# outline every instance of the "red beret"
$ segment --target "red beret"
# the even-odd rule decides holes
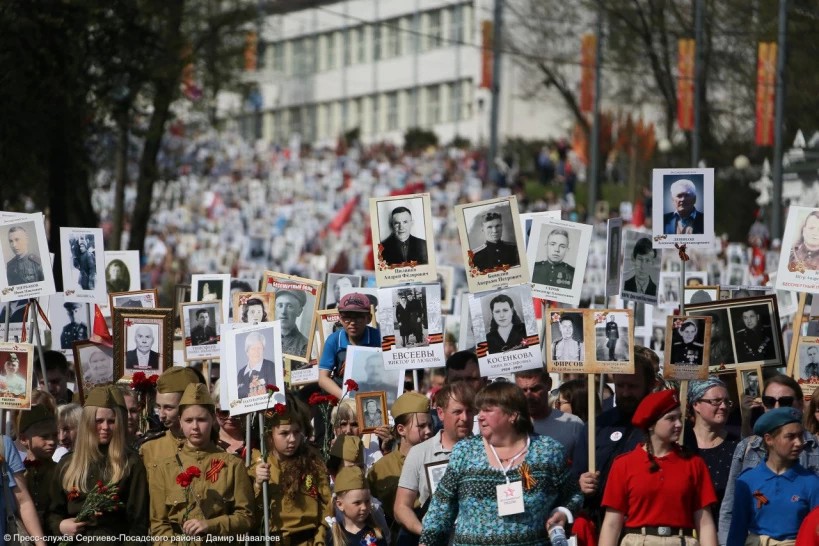
[[[650,394],[641,401],[632,419],[632,424],[641,429],[646,429],[657,421],[664,415],[680,406],[679,396],[677,390],[670,389]]]

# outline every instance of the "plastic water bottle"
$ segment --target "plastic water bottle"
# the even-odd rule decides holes
[[[568,546],[568,541],[563,527],[559,525],[555,525],[550,531],[549,535],[552,546]]]

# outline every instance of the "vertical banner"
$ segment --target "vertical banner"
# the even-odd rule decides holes
[[[581,71],[580,94],[580,110],[584,113],[591,113],[593,109],[594,91],[594,86],[596,54],[596,35],[589,33],[582,35],[581,42]]]
[[[677,92],[677,118],[680,129],[686,131],[694,130],[694,69],[695,39],[680,39],[678,42],[678,69]]]
[[[481,79],[480,88],[491,89],[492,85],[493,46],[493,23],[488,20],[481,21],[482,48],[481,63]]]
[[[254,72],[257,70],[258,62],[257,45],[258,47],[258,37],[256,31],[250,31],[246,33],[245,39],[244,62],[244,70],[248,72]]]
[[[757,146],[772,146],[774,138],[774,108],[776,73],[777,44],[773,42],[760,42],[758,48],[757,84],[756,91],[756,123],[755,140]]]

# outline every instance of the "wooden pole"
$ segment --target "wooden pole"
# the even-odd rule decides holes
[[[265,481],[262,485],[264,520],[265,542],[265,546],[270,546],[270,533],[269,510],[269,482]],[[264,411],[259,411],[259,427],[260,445],[262,456],[262,460],[266,462],[266,447],[264,433],[265,429],[264,424]],[[250,449],[248,444],[247,451],[249,453]]]
[[[596,421],[595,374],[589,374],[588,377],[587,397],[588,401],[588,422],[587,426],[588,430],[588,471],[594,473],[596,470]]]

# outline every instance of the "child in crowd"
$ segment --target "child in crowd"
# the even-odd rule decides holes
[[[25,477],[40,520],[43,521],[49,503],[48,498],[50,486],[56,464],[52,459],[56,447],[57,431],[57,423],[55,415],[48,407],[41,405],[36,405],[29,411],[20,411],[17,428],[19,440],[28,452],[23,462],[25,469]]]
[[[388,542],[384,535],[384,530],[378,525],[373,517],[370,491],[364,478],[363,473],[359,467],[347,467],[341,469],[336,478],[336,510],[344,515],[343,521],[339,520],[333,525],[332,534],[334,546],[387,546]]]

